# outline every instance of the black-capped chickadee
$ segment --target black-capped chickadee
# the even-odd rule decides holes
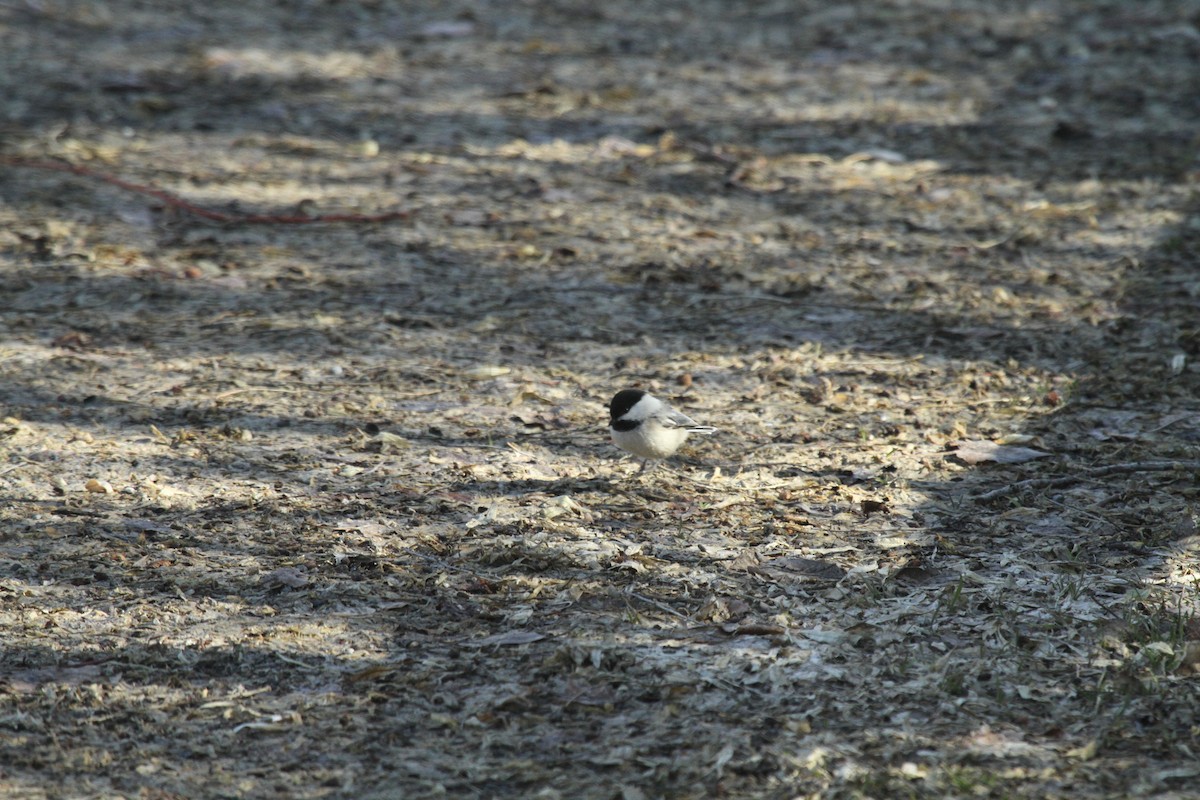
[[[700,425],[687,416],[646,392],[638,389],[626,389],[617,393],[609,404],[611,433],[613,441],[618,447],[642,459],[642,465],[639,474],[646,469],[647,463],[667,458],[678,450],[691,433],[709,435],[716,432],[716,428]]]

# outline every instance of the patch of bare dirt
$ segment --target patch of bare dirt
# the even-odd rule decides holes
[[[149,3],[46,1],[0,4],[0,631],[0,795],[8,797],[1030,797],[1185,796],[1200,774],[1200,622],[1196,596],[1200,212],[1196,203],[1200,6],[1192,2],[585,3],[205,3],[166,14]],[[721,432],[645,478],[606,441],[604,402],[627,385],[649,388]],[[183,203],[228,215],[290,218],[219,223]],[[316,214],[350,215],[345,223],[304,222]]]

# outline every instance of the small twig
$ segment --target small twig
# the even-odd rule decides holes
[[[687,615],[676,610],[660,602],[653,599],[632,591],[626,591],[626,596],[646,603],[662,611],[681,619],[686,619]]]
[[[394,211],[375,214],[343,213],[316,215],[295,214],[291,215],[263,214],[249,214],[237,212],[224,212],[201,207],[157,187],[133,182],[83,166],[63,162],[31,159],[9,156],[0,156],[0,165],[55,171],[72,174],[101,181],[125,190],[155,198],[169,206],[198,217],[226,224],[264,224],[279,225],[351,222],[358,223],[373,223],[404,219],[410,216],[410,211]]]
[[[212,396],[211,399],[215,401],[224,400],[239,394],[253,392],[294,394],[301,393],[308,390],[279,387],[243,387],[228,390]]]
[[[1102,466],[1083,470],[1074,475],[1051,478],[1038,478],[1015,482],[978,495],[973,498],[976,502],[985,502],[1007,496],[1026,489],[1047,488],[1056,488],[1077,482],[1083,478],[1093,478],[1108,475],[1142,472],[1200,470],[1200,461],[1145,461],[1143,462],[1129,462]]]

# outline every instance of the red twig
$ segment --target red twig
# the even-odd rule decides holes
[[[169,206],[202,218],[226,224],[273,224],[277,225],[351,222],[358,223],[371,223],[407,219],[410,215],[410,211],[395,211],[376,214],[343,213],[316,215],[301,215],[251,214],[218,211],[198,206],[164,190],[148,185],[136,183],[82,166],[64,162],[30,159],[0,155],[0,163],[7,166],[56,171],[98,180],[128,191],[153,197]]]

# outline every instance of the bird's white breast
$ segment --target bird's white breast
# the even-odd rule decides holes
[[[642,459],[661,459],[673,455],[682,445],[688,436],[687,429],[665,427],[653,419],[648,419],[641,425],[630,431],[611,430],[613,441],[619,447]]]

